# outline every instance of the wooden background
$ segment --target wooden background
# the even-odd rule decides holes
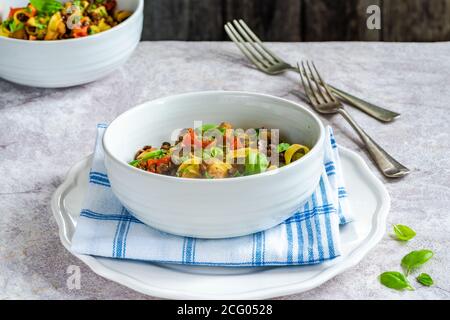
[[[145,16],[143,40],[192,40],[197,41],[228,40],[223,28],[224,23],[233,19],[243,18],[265,41],[450,41],[450,0],[145,0]],[[366,26],[366,8],[374,3],[380,6],[382,15],[382,30],[368,30]]]

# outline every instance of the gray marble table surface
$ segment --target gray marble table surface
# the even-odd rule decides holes
[[[98,276],[66,250],[60,243],[56,223],[49,209],[51,195],[63,180],[67,171],[74,163],[92,152],[97,123],[110,121],[126,110],[145,101],[177,93],[205,90],[240,90],[261,92],[297,101],[298,79],[294,73],[270,77],[251,68],[232,43],[203,42],[142,42],[125,66],[106,78],[91,84],[65,89],[40,89],[24,87],[0,80],[0,299],[152,299]],[[301,59],[314,59],[324,77],[332,84],[402,114],[401,118],[390,124],[383,124],[354,109],[349,109],[358,122],[387,150],[412,169],[411,175],[399,180],[387,180],[377,172],[351,128],[338,116],[322,118],[334,127],[339,143],[355,151],[362,156],[385,184],[392,198],[392,206],[388,219],[388,231],[394,223],[408,224],[418,232],[416,238],[404,245],[385,235],[381,242],[356,266],[310,291],[280,299],[448,299],[450,295],[450,126],[450,43],[332,43],[275,43],[270,46],[291,62]],[[434,277],[436,285],[430,288],[417,285],[416,291],[398,292],[382,287],[376,277],[386,270],[400,270],[399,261],[407,252],[420,248],[431,248],[436,256],[422,269]],[[81,289],[70,290],[66,285],[68,265],[81,266]]]

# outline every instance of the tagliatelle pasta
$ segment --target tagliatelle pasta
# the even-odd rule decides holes
[[[7,19],[0,24],[0,36],[26,40],[57,40],[84,37],[106,31],[117,25],[127,19],[133,13],[123,10],[116,10],[117,3],[116,0],[78,0],[62,3],[55,0],[31,0],[29,4],[25,7],[19,8],[11,8]]]

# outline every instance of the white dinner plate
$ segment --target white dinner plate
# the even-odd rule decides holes
[[[142,293],[158,297],[178,299],[257,299],[270,298],[307,291],[320,285],[336,275],[357,264],[381,239],[385,232],[386,219],[390,206],[390,197],[384,186],[373,174],[360,156],[350,150],[340,147],[340,153],[350,204],[353,210],[355,221],[341,228],[342,256],[319,265],[307,266],[267,267],[243,267],[237,268],[169,265],[91,256],[72,253],[90,267],[97,274]],[[59,227],[59,233],[62,244],[70,251],[71,241],[88,183],[88,176],[92,157],[89,156],[74,165],[69,172],[66,179],[53,195],[51,207]]]

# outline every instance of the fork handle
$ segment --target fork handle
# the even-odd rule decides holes
[[[352,95],[333,86],[327,83],[327,85],[333,93],[339,97],[342,101],[352,106],[357,108],[378,120],[385,122],[391,122],[400,116],[400,114],[381,107],[375,105],[362,99]],[[290,70],[300,73],[298,69],[290,65]],[[305,74],[306,77],[310,76]]]
[[[369,153],[377,166],[384,175],[391,178],[398,178],[407,175],[410,171],[408,168],[404,166],[392,157],[369,136],[355,121],[345,109],[339,108],[338,112],[345,118],[357,133],[365,144]]]
[[[328,84],[331,91],[341,98],[345,102],[353,106],[368,114],[377,119],[384,122],[390,122],[400,116],[400,114],[377,106],[352,95]]]

